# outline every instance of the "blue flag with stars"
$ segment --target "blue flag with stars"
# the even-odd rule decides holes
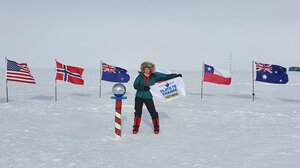
[[[268,64],[259,63],[255,62],[256,66],[256,81],[271,83],[278,84],[285,84],[289,82],[288,76],[286,72],[287,71],[286,68],[278,65],[274,65]]]
[[[104,63],[102,63],[102,75],[101,79],[105,81],[112,82],[116,82],[127,83],[130,79],[130,77],[128,73],[127,75],[127,70],[119,67],[114,66]]]

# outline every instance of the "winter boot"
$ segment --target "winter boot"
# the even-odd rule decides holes
[[[136,134],[137,134],[139,130],[141,120],[141,116],[135,116],[134,121],[133,132],[131,133]]]
[[[154,128],[154,132],[155,134],[159,134],[159,118],[154,118],[156,119],[152,119],[153,126]]]

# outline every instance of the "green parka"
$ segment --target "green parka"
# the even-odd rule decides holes
[[[137,97],[144,99],[152,99],[153,97],[150,91],[144,91],[144,87],[146,86],[150,86],[155,84],[156,82],[161,81],[168,80],[177,77],[177,74],[160,75],[152,74],[151,75],[148,82],[148,85],[146,85],[144,76],[143,75],[140,71],[139,74],[135,80],[133,85],[136,90],[137,90],[136,94],[136,98]]]

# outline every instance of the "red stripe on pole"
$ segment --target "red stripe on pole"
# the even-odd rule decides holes
[[[121,113],[122,104],[122,100],[116,100],[115,109],[115,111]]]
[[[121,118],[115,117],[115,122],[121,125]]]
[[[116,135],[121,136],[121,130],[120,130],[116,128],[115,129],[115,134],[118,134]]]

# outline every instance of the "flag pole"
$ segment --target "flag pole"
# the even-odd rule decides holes
[[[100,79],[99,92],[99,98],[101,98],[102,94],[102,70],[103,72],[102,67],[102,60],[100,60]]]
[[[57,81],[55,76],[55,102],[57,102]],[[57,67],[57,66],[56,64],[55,71]],[[56,58],[55,61],[57,62]]]
[[[8,104],[8,86],[7,73],[7,57],[5,57],[6,69],[6,98]]]
[[[253,102],[254,100],[255,95],[255,91],[254,88],[255,90],[254,83],[255,85],[254,78],[254,63],[256,62],[252,61],[252,92]]]
[[[203,86],[204,72],[204,63],[203,61],[202,70],[202,75],[201,88],[201,100],[203,97]]]
[[[57,80],[55,78],[55,102],[57,102]]]

